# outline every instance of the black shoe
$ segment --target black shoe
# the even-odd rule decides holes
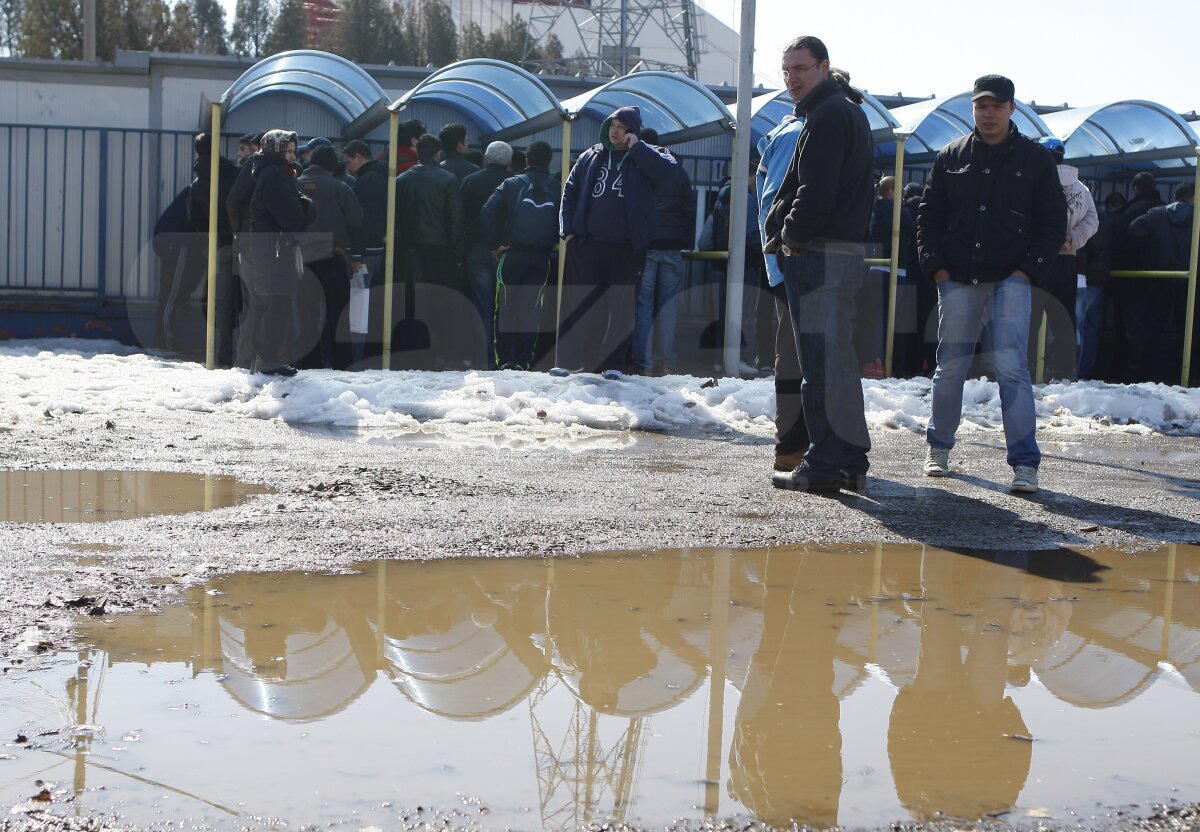
[[[289,365],[282,365],[268,369],[259,369],[258,373],[269,375],[284,377],[294,377],[299,372],[296,368]]]
[[[867,474],[864,472],[859,473],[846,470],[842,471],[843,482],[842,489],[859,493],[865,493],[867,490]]]
[[[789,473],[775,472],[772,476],[772,485],[776,488],[814,493],[830,493],[838,491],[845,486],[845,479],[840,473],[836,478],[820,477],[814,477],[812,470],[799,465]]]

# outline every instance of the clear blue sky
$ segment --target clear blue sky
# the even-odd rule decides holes
[[[756,80],[777,86],[780,48],[797,35],[812,34],[822,38],[830,50],[832,63],[851,72],[853,84],[876,94],[903,93],[910,96],[951,95],[970,87],[973,78],[993,71],[1014,80],[1019,99],[1045,104],[1087,105],[1131,98],[1149,99],[1183,112],[1200,108],[1200,59],[1193,43],[1200,29],[1200,0],[1091,0],[1087,3],[1016,0],[988,3],[855,0],[841,3],[794,0],[756,0]],[[740,17],[739,0],[697,0],[710,13],[737,28]]]

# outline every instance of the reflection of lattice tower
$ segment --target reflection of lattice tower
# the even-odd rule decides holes
[[[536,769],[543,829],[569,831],[588,825],[611,798],[611,820],[622,821],[631,808],[645,741],[642,718],[633,718],[607,750],[601,736],[601,717],[593,710],[573,697],[561,680],[544,677],[529,699]],[[548,699],[561,700],[565,697],[572,697],[572,708],[561,742],[556,744],[550,736],[559,725],[550,726]]]
[[[529,34],[523,59],[528,59],[537,47],[541,46],[564,15],[578,32],[578,43],[582,45],[582,55],[564,54],[564,62],[574,71],[598,77],[609,77],[625,75],[639,65],[647,68],[677,71],[696,80],[703,39],[694,0],[512,0],[530,5]],[[679,54],[676,62],[641,57],[638,40],[648,25],[662,29],[666,42],[677,45]],[[567,44],[568,53],[573,45]]]

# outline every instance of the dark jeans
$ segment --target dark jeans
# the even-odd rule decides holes
[[[863,282],[865,271],[861,247],[843,243],[840,249],[828,248],[822,251],[802,251],[780,258],[803,380],[801,389],[804,415],[811,441],[803,463],[815,479],[838,479],[842,470],[855,474],[865,474],[869,466],[870,439],[865,419],[860,370],[853,341],[854,299]]]
[[[414,366],[438,369],[460,367],[469,361],[475,369],[487,369],[482,330],[477,324],[477,314],[469,296],[466,274],[453,247],[436,245],[416,245],[411,251],[410,265],[415,268],[415,316],[427,327],[429,338],[429,353],[412,355]]]
[[[775,347],[776,443],[775,451],[778,456],[806,451],[810,443],[808,430],[804,415],[802,392],[803,375],[801,371],[784,283],[765,290],[762,294],[771,299],[776,317],[774,329],[776,334]]]
[[[570,369],[593,371],[626,367],[632,343],[636,294],[647,252],[635,250],[625,244],[609,243],[575,237],[568,244],[560,337],[557,363]]]
[[[262,295],[247,291],[245,313],[242,323],[249,360],[246,364],[256,372],[275,369],[288,364],[296,359],[292,346],[292,295]]]
[[[486,349],[489,366],[494,363],[495,326],[497,285],[496,281],[497,261],[486,244],[476,242],[468,243],[466,265],[467,277],[470,296],[479,316],[477,326],[482,334],[483,343]]]
[[[500,368],[529,370],[534,367],[540,323],[545,297],[545,290],[549,274],[550,252],[518,251],[510,250],[503,255],[499,264],[500,280],[495,282],[496,333],[495,362]]]
[[[1072,382],[1076,379],[1077,361],[1075,313],[1077,286],[1077,259],[1075,255],[1056,255],[1050,274],[1033,288],[1029,334],[1028,359],[1031,378],[1037,383],[1036,369],[1038,336],[1044,311],[1046,318],[1046,341],[1043,380],[1058,379]]]
[[[353,361],[349,329],[349,321],[346,315],[350,294],[350,262],[342,252],[335,252],[331,258],[310,262],[307,267],[319,285],[319,296],[304,301],[313,314],[305,314],[303,319],[310,321],[315,330],[316,340],[305,358],[304,366],[308,367],[344,370],[349,368]]]
[[[1182,344],[1179,335],[1182,331],[1187,295],[1187,281],[1169,278],[1136,278],[1121,280],[1124,300],[1123,319],[1126,338],[1126,381],[1132,383],[1150,381],[1177,384],[1180,379]]]

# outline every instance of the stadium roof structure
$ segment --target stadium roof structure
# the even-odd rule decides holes
[[[615,79],[599,87],[563,102],[563,106],[572,120],[585,116],[602,120],[622,106],[639,106],[644,126],[658,131],[660,144],[667,145],[705,138],[732,131],[734,126],[733,115],[723,102],[708,88],[685,76],[671,72],[655,70],[635,72]]]
[[[258,62],[240,76],[221,98],[222,109],[227,114],[261,97],[280,94],[299,96],[316,102],[336,117],[343,126],[343,134],[349,136],[361,135],[385,116],[389,99],[382,87],[364,70],[356,64],[339,56],[316,50],[293,50],[275,55]]]
[[[475,58],[454,63],[436,71],[389,106],[390,110],[401,111],[411,103],[425,101],[449,106],[462,114],[479,128],[483,142],[515,140],[561,124],[570,117],[563,105],[540,79],[520,67],[495,59]]]
[[[758,142],[787,116],[793,113],[795,106],[787,90],[777,90],[754,97],[751,106],[752,117],[751,126],[753,146],[757,146]],[[863,93],[864,100],[862,106],[867,116],[874,141],[878,142],[891,140],[899,124],[890,111],[879,101],[867,93]],[[736,112],[736,104],[732,111]]]
[[[1125,100],[1111,103],[1050,113],[1043,116],[1045,123],[1065,144],[1066,158],[1079,166],[1088,168],[1107,166],[1144,169],[1181,168],[1195,165],[1197,149],[1200,140],[1191,126],[1173,111],[1159,104],[1144,100]]]
[[[971,92],[967,91],[950,97],[930,99],[890,110],[898,122],[898,131],[908,135],[905,147],[905,161],[915,163],[932,160],[937,153],[949,143],[971,133],[974,126],[970,97]],[[1038,114],[1029,105],[1017,100],[1013,120],[1021,133],[1034,139],[1052,135],[1052,131]],[[882,156],[895,156],[895,144],[890,143],[877,145]]]

